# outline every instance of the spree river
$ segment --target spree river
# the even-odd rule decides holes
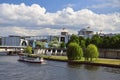
[[[23,62],[16,61],[18,60],[18,56],[0,56],[0,80],[120,80],[120,68],[101,67],[95,66],[79,65],[70,65],[65,62],[50,61],[46,61],[46,63],[44,64],[39,64]]]

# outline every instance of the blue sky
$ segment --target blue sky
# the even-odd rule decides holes
[[[120,8],[119,3],[120,5],[120,0],[0,0],[1,5],[3,3],[16,4],[25,3],[27,5],[38,4],[42,7],[45,7],[48,12],[55,12],[59,10],[61,10],[66,7],[68,7],[68,6],[73,8],[74,10],[78,10],[86,8],[90,9],[95,12],[98,13],[107,13],[120,12]],[[92,6],[99,6],[95,8],[95,7]],[[114,6],[117,5],[116,7]],[[116,4],[117,3],[119,4]],[[110,5],[111,4],[113,5]]]
[[[1,33],[0,31],[0,36],[13,35],[44,35],[59,34],[61,29],[64,27],[68,29],[70,33],[72,33],[77,34],[78,30],[79,30],[88,26],[90,26],[92,30],[96,31],[100,31],[101,30],[105,33],[120,33],[119,24],[120,26],[120,0],[0,0],[0,11],[1,9],[0,18],[0,27]],[[46,30],[46,34],[45,32]]]

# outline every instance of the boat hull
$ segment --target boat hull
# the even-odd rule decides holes
[[[45,61],[43,59],[37,60],[33,59],[29,59],[25,58],[25,59],[21,57],[17,60],[19,61],[32,63],[43,63]]]
[[[26,62],[33,63],[43,63],[43,61],[35,61],[25,60],[19,59],[18,61]]]

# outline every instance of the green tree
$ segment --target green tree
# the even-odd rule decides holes
[[[83,49],[85,49],[86,48],[85,41],[86,40],[81,40],[80,44]]]
[[[102,40],[100,36],[98,35],[94,35],[91,39],[90,43],[96,45],[97,47],[101,47]]]
[[[86,38],[85,43],[87,47],[91,42],[91,39],[90,38]]]
[[[70,45],[69,44],[69,43],[74,42],[78,44],[79,44],[79,37],[76,35],[72,34],[69,41],[68,42],[66,46]]]
[[[36,43],[36,47],[43,48],[45,48],[45,43],[47,42],[36,41],[35,45]]]
[[[108,36],[104,37],[103,38],[102,47],[105,48],[110,48],[111,45],[110,44],[111,40],[110,42],[110,37]]]
[[[29,54],[32,54],[32,47],[31,46],[27,46],[25,49],[25,52]]]
[[[117,49],[118,47],[119,38],[117,36],[114,36],[110,38],[110,41],[109,42],[110,42],[110,46],[109,46],[111,49]],[[110,41],[111,41],[111,42]]]
[[[65,42],[63,42],[60,44],[60,48],[65,48],[66,46]]]
[[[85,40],[85,38],[81,36],[79,36],[79,41],[84,40]]]
[[[37,48],[41,48],[41,44],[40,41],[36,41],[35,44],[35,45]]]
[[[102,46],[102,48],[108,49],[106,48],[113,49],[120,49],[120,35],[116,35],[114,36],[105,36],[101,39],[103,39]]]
[[[120,49],[120,34],[115,36],[118,38],[116,42],[116,48],[119,49]]]
[[[60,47],[60,44],[56,36],[55,38],[51,39],[53,40],[49,42],[49,47],[54,48],[52,47],[56,48]]]
[[[73,42],[72,42],[70,43],[69,44],[67,50],[67,54],[68,60],[80,60],[83,55],[83,53],[82,49],[77,43]]]
[[[91,62],[93,59],[94,58],[98,58],[99,54],[97,47],[93,44],[89,44],[91,45],[88,45],[86,50],[84,54],[85,60],[89,60],[89,58]]]
[[[86,44],[85,40],[81,35],[79,38],[79,44],[83,49],[86,48]]]

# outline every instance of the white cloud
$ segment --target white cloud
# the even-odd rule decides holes
[[[19,35],[47,35],[54,34],[52,35],[59,34],[60,34],[60,30],[64,27],[65,27],[71,32],[69,33],[73,33],[77,34],[77,31],[88,26],[92,27],[90,28],[96,31],[102,30],[105,32],[115,32],[120,30],[119,28],[120,22],[120,13],[104,14],[99,14],[95,13],[90,10],[86,9],[82,9],[82,10],[75,11],[71,8],[69,7],[65,8],[62,10],[56,11],[58,12],[52,13],[46,12],[46,10],[45,8],[40,6],[36,4],[34,4],[30,6],[28,6],[23,3],[19,5],[11,4],[0,4],[0,11],[1,9],[0,16],[0,36],[8,35],[12,34]]]
[[[91,6],[86,7],[89,8],[93,8],[98,9],[107,8],[105,7],[110,8],[120,8],[120,0],[102,0],[104,1],[101,0],[100,3],[100,4],[93,5]]]

